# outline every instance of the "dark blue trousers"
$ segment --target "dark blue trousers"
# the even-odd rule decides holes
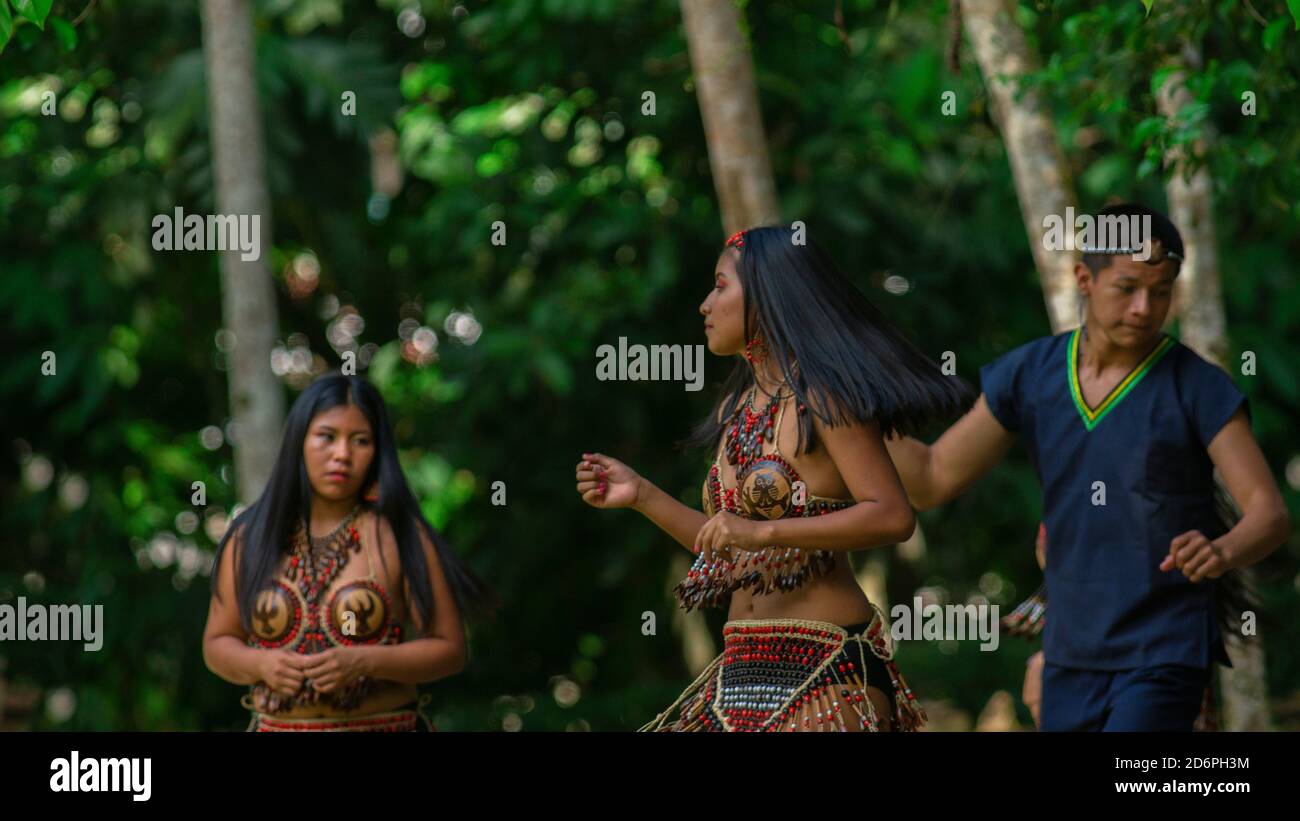
[[[1210,669],[1178,665],[1160,665],[1121,671],[1098,671],[1063,667],[1046,663],[1043,672],[1040,726],[1042,731],[1190,732],[1199,713],[1205,688],[1209,680]]]

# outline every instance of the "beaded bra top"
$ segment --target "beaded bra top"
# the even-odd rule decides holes
[[[248,645],[268,649],[288,649],[307,656],[333,647],[400,643],[401,627],[395,620],[391,601],[377,578],[368,552],[362,550],[359,534],[353,523],[357,512],[355,508],[328,536],[310,539],[300,524],[291,538],[291,555],[287,571],[258,595]],[[274,692],[262,681],[252,686],[251,699],[260,711],[275,712],[293,705],[327,704],[343,711],[356,706],[373,689],[373,682],[365,676],[330,694],[314,690],[309,681],[291,698]],[[369,575],[350,580],[325,595],[353,553],[365,552]]]
[[[795,468],[781,455],[778,441],[785,404],[775,397],[762,412],[753,408],[754,388],[729,420],[702,489],[703,510],[710,518],[722,509],[747,518],[768,520],[822,515],[852,506],[856,500],[818,496],[808,491]],[[832,551],[794,548],[771,545],[755,550],[738,550],[731,561],[707,562],[701,553],[684,579],[673,589],[682,609],[720,606],[726,596],[737,590],[747,590],[757,595],[794,590],[811,578],[827,574],[835,565]],[[728,488],[723,485],[720,460],[724,454],[735,470],[736,486]],[[764,442],[774,442],[771,453],[763,453]],[[807,412],[801,404],[798,412]]]

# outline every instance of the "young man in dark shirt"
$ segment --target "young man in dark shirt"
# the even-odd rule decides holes
[[[1044,632],[1041,726],[1042,730],[1192,730],[1213,660],[1227,661],[1214,615],[1210,579],[1257,562],[1285,541],[1290,531],[1290,517],[1250,427],[1248,402],[1228,375],[1162,331],[1183,253],[1182,239],[1168,218],[1141,205],[1105,208],[1098,216],[1150,217],[1150,234],[1142,248],[1105,246],[1087,249],[1075,272],[1086,307],[1083,328],[1024,344],[981,369],[982,394],[973,408],[931,446],[907,437],[886,443],[913,504],[922,510],[948,501],[993,467],[1019,436],[1025,444],[1043,489],[1048,549],[1045,572],[1051,611]],[[1214,513],[1213,472],[1216,467],[1244,515],[1226,532]]]

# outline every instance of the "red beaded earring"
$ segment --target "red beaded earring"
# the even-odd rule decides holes
[[[363,495],[364,502],[372,503],[378,502],[379,497],[379,485],[377,479],[368,487]]]

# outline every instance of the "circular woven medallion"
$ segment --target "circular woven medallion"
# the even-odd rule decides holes
[[[271,586],[259,593],[256,602],[251,625],[257,641],[265,645],[280,646],[290,643],[300,624],[302,615],[300,602],[294,591],[282,581],[276,581]]]
[[[383,595],[368,582],[360,581],[346,584],[339,588],[332,598],[329,611],[331,636],[341,643],[371,641],[382,633],[388,618],[388,605]]]
[[[737,476],[739,504],[745,515],[751,518],[777,519],[786,516],[792,508],[792,489],[796,476],[791,467],[778,457],[768,455],[750,463]]]

